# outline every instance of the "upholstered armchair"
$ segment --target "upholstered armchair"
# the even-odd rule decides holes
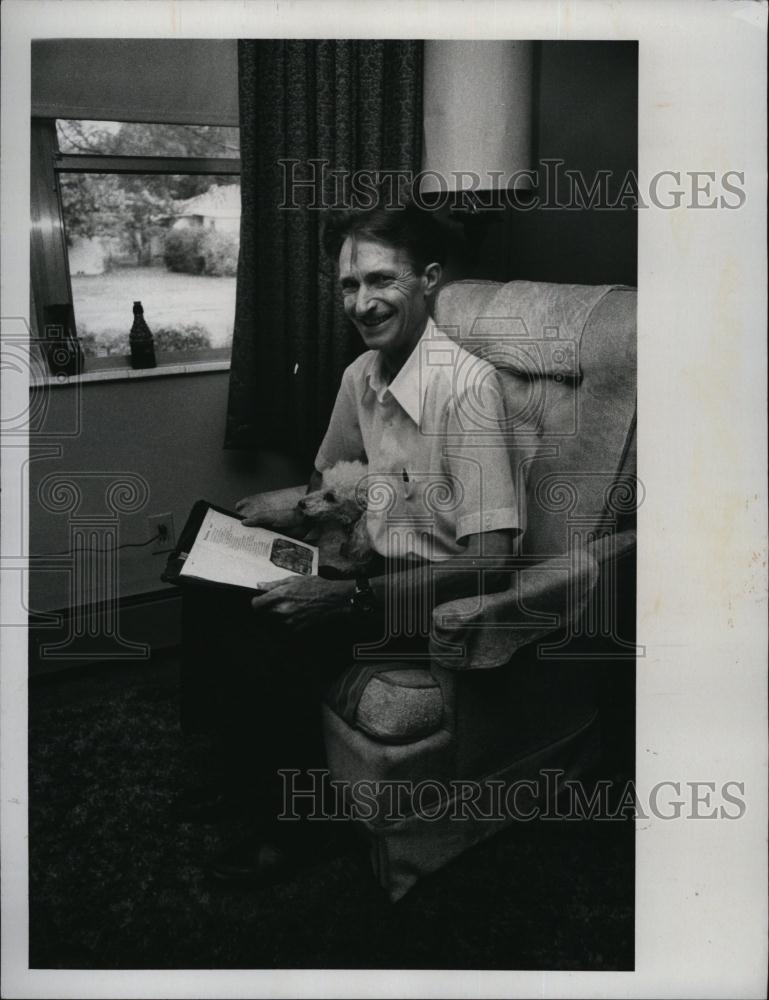
[[[324,733],[331,775],[357,812],[356,821],[369,840],[374,871],[393,901],[398,899],[423,875],[435,871],[469,847],[553,801],[567,783],[595,774],[601,753],[600,705],[609,703],[608,716],[616,717],[616,706],[600,691],[607,663],[633,665],[635,509],[638,501],[635,473],[636,291],[626,287],[463,281],[446,285],[437,297],[435,319],[443,332],[497,367],[505,396],[507,425],[503,430],[518,493],[526,498],[526,524],[518,552],[501,567],[510,572],[507,590],[438,605],[432,612],[429,651],[413,659],[393,658],[369,644],[330,686],[323,703]],[[298,502],[304,487],[261,495],[265,509],[285,510]],[[480,419],[478,448],[486,441]]]
[[[622,635],[620,621],[633,623],[636,484],[635,471],[636,291],[626,287],[461,281],[444,286],[437,299],[435,317],[442,331],[498,368],[505,395],[507,426],[504,430],[517,488],[526,498],[526,526],[518,553],[504,564],[511,582],[505,591],[450,602],[433,609],[429,654],[409,662],[367,650],[330,686],[323,709],[329,769],[353,806],[366,791],[357,821],[369,840],[374,871],[391,898],[397,901],[422,875],[436,870],[469,847],[551,802],[568,783],[594,773],[602,750],[599,713],[601,665],[635,658],[631,635]],[[294,502],[302,492],[287,490],[263,497],[279,510]]]
[[[518,490],[526,493],[527,520],[520,550],[507,567],[512,571],[507,591],[457,600],[434,608],[428,660],[367,664],[368,683],[355,699],[348,698],[356,663],[331,686],[324,703],[324,728],[331,774],[354,794],[365,783],[368,798],[359,822],[370,839],[372,861],[380,883],[396,901],[420,878],[535,808],[546,807],[566,783],[595,773],[601,747],[599,711],[601,667],[608,661],[634,660],[632,637],[621,634],[619,621],[633,622],[634,581],[636,481],[635,474],[636,292],[624,287],[466,281],[448,284],[437,297],[437,325],[471,352],[495,363],[504,388],[508,423],[506,435]],[[394,804],[394,790],[401,783],[410,790]],[[378,808],[370,808],[373,787]]]

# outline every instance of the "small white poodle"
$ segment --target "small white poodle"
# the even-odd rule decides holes
[[[320,551],[320,564],[332,568],[345,575],[352,575],[365,572],[374,557],[366,524],[367,485],[366,481],[368,466],[360,461],[341,461],[323,472],[321,488],[305,495],[297,504],[304,517],[317,525],[319,535],[317,543]]]

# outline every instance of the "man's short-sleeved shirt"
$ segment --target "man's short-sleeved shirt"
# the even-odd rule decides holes
[[[345,370],[327,431],[314,462],[320,473],[342,460],[361,460],[368,463],[368,496],[367,527],[374,549],[385,557],[413,556],[435,561],[461,553],[466,536],[501,529],[524,530],[524,509],[514,487],[505,435],[505,412],[497,373],[492,365],[462,349],[430,322],[416,347],[394,379],[388,384],[379,351],[366,351]]]

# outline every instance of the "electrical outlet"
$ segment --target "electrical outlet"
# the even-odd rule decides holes
[[[161,553],[171,551],[175,546],[175,534],[173,520],[173,515],[170,513],[148,516],[148,525],[150,537],[158,536],[152,546],[151,553]]]

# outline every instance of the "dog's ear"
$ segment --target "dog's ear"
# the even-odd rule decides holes
[[[350,535],[343,545],[342,554],[363,568],[371,557],[371,544],[366,525],[366,520],[363,516],[356,522]]]
[[[362,480],[356,485],[355,492],[355,501],[361,510],[364,511],[368,508],[368,485],[366,481]]]

